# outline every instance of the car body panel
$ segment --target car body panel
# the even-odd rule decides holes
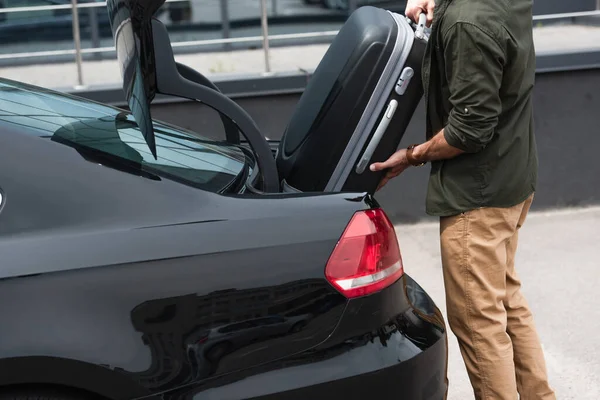
[[[331,334],[342,314],[346,301],[324,278],[324,265],[354,212],[376,205],[370,197],[361,194],[247,195],[222,195],[167,179],[151,179],[142,174],[128,173],[83,156],[78,149],[53,140],[52,130],[46,135],[33,134],[22,123],[32,116],[17,117],[13,108],[0,105],[5,115],[0,122],[0,187],[4,196],[0,218],[0,314],[10,330],[0,330],[0,358],[41,357],[103,365],[129,377],[129,381],[154,392],[275,360],[316,346]],[[205,332],[234,323],[255,323],[265,318],[280,318],[303,323],[254,333],[250,339],[233,341],[228,364],[204,355],[207,346],[196,346]],[[6,86],[0,93],[0,104],[12,98],[17,88]],[[70,121],[62,121],[55,129],[82,127]],[[30,92],[27,100],[41,107],[42,101]],[[98,124],[84,124],[89,129],[100,129]],[[47,126],[36,120],[37,130]]]
[[[328,392],[358,399],[357,385],[380,385],[385,395],[438,400],[445,387],[446,334],[442,317],[430,298],[406,274],[391,286],[373,295],[348,300],[325,280],[326,263],[355,212],[380,207],[373,197],[362,193],[222,194],[221,185],[202,189],[165,176],[159,171],[154,175],[84,153],[68,135],[107,128],[112,136],[111,119],[100,122],[93,114],[104,106],[69,97],[72,101],[86,103],[93,115],[61,114],[51,130],[46,123],[57,116],[45,114],[44,99],[57,94],[29,87],[25,103],[39,106],[37,112],[19,115],[13,96],[21,89],[0,82],[0,193],[0,314],[4,328],[0,330],[0,390],[9,385],[49,384],[82,389],[112,399],[209,399],[321,397]],[[207,146],[198,150],[198,155],[215,156]],[[233,152],[219,162],[237,158]],[[411,382],[407,389],[397,386],[403,382]],[[55,140],[57,131],[66,142]]]
[[[0,285],[0,313],[12,329],[1,331],[0,358],[40,356],[81,361],[90,364],[103,365],[124,375],[141,387],[156,392],[276,360],[286,354],[294,354],[319,344],[333,331],[343,311],[345,300],[321,279],[300,277],[297,266],[276,256],[275,248],[227,253],[98,268],[4,280]],[[300,331],[289,330],[274,335],[267,332],[229,351],[227,360],[203,356],[202,352],[211,350],[200,348],[190,350],[202,332],[232,322],[245,321],[254,316],[284,315],[295,312],[305,314],[307,310],[314,314]],[[249,258],[270,268],[280,267],[279,279],[263,279],[240,273],[240,264],[251,270],[256,266],[248,262]],[[315,257],[326,252],[326,244],[321,250],[313,244],[309,246]],[[280,250],[280,255],[289,254],[292,246]],[[302,257],[303,262],[310,263],[310,258]]]
[[[376,395],[383,398],[442,400],[447,388],[446,364],[447,340],[443,318],[433,302],[410,276],[405,275],[391,287],[367,298],[352,300],[334,334],[325,342],[314,348],[298,354],[248,369],[183,387],[161,394],[161,399],[168,400],[241,399],[265,400],[288,399],[337,398],[362,400]],[[366,315],[378,308],[372,308],[373,303],[388,306],[380,314],[351,331],[346,331],[342,324],[355,318],[354,312]]]
[[[0,268],[0,314],[7,329],[0,330],[0,358],[39,357],[74,360],[104,366],[125,375],[139,386],[154,392],[263,363],[313,347],[326,339],[337,325],[345,305],[345,299],[323,279],[324,265],[344,227],[356,210],[368,207],[363,200],[355,201],[340,195],[301,199],[285,198],[256,200],[227,198],[211,208],[208,202],[197,199],[206,215],[197,214],[197,223],[142,226],[121,220],[117,226],[105,225],[101,228],[64,226],[60,232],[51,230],[22,233],[16,237],[7,234],[0,236],[0,251],[3,261]],[[233,349],[226,364],[215,360],[198,367],[200,357],[190,358],[189,347],[202,332],[231,323],[271,316],[295,317],[307,315],[306,324],[299,330],[289,329],[278,333],[265,332]],[[12,211],[8,206],[0,217],[0,223]],[[72,203],[86,200],[72,195]],[[0,386],[6,383],[0,373]],[[34,377],[24,370],[25,377]]]

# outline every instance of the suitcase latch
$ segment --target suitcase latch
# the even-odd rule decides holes
[[[414,70],[410,67],[406,67],[402,71],[398,80],[395,87],[395,90],[398,95],[404,95],[413,75],[414,77]]]

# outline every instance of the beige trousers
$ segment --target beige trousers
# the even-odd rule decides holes
[[[520,290],[521,285],[515,269],[515,258],[519,230],[524,223],[533,199],[532,195],[526,202],[510,208],[481,208],[455,216],[442,218],[440,226],[442,260],[449,326],[457,338],[463,359],[477,400],[517,400],[536,400],[557,399],[549,385],[543,353],[530,309]]]

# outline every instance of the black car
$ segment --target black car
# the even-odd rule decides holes
[[[394,227],[372,194],[362,192],[282,192],[273,182],[274,159],[266,141],[240,113],[234,120],[222,113],[223,125],[248,127],[247,140],[239,143],[229,130],[228,141],[211,139],[151,119],[149,100],[166,72],[151,62],[152,42],[145,20],[147,0],[135,6],[143,13],[132,15],[133,0],[110,0],[109,9],[119,31],[116,49],[123,66],[124,87],[132,112],[17,82],[0,80],[0,378],[0,399],[326,399],[363,399],[373,397],[443,400],[446,390],[447,344],[445,323],[438,308],[422,288],[405,273]],[[181,73],[209,88],[212,83],[192,70],[179,66]],[[235,105],[206,89],[225,108]],[[172,80],[171,90],[184,89]]]
[[[244,147],[209,140],[169,125],[155,121],[157,160],[150,153],[137,123],[129,113],[90,101],[15,82],[0,80],[0,390],[0,398],[101,399],[136,399],[160,394],[160,399],[319,399],[323,398],[364,399],[373,394],[398,399],[442,399],[445,388],[446,330],[441,314],[426,292],[404,272],[394,228],[373,197],[360,193],[239,194],[239,184],[252,173],[253,154]]]
[[[0,393],[23,393],[41,397],[54,392],[57,398],[84,398],[91,393],[110,399],[133,399],[164,392],[164,398],[187,398],[193,394],[216,393],[217,398],[259,398],[264,395],[288,392],[286,398],[317,398],[332,391],[346,398],[360,398],[375,390],[386,395],[402,394],[401,398],[441,398],[446,354],[444,322],[429,296],[404,272],[393,226],[372,197],[358,193],[257,195],[236,193],[237,183],[247,175],[252,155],[243,149],[211,142],[165,124],[155,123],[158,159],[153,159],[133,118],[120,110],[34,87],[2,80],[0,84],[0,292],[3,326],[0,335]]]

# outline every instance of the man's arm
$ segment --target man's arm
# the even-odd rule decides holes
[[[449,144],[444,135],[444,129],[428,141],[415,147],[412,152],[412,157],[418,162],[425,162],[450,159],[464,153],[464,151]]]
[[[500,94],[505,58],[505,51],[492,36],[471,23],[459,23],[451,27],[444,37],[443,46],[446,63],[450,97],[449,100],[452,106],[446,127],[429,141],[415,148],[413,152],[415,159],[422,161],[434,161],[452,158],[464,153],[472,153],[480,151],[492,140],[502,108]]]
[[[457,23],[446,32],[443,42],[444,53],[450,96],[449,100],[452,106],[445,128],[428,141],[415,147],[409,157],[416,163],[448,159],[467,153],[479,152],[492,140],[502,109],[500,94],[504,64],[506,59],[504,50],[492,36],[471,23]],[[372,164],[371,170],[376,171],[390,169],[394,171],[391,177],[396,176],[410,165],[406,149],[401,149],[385,162]]]

